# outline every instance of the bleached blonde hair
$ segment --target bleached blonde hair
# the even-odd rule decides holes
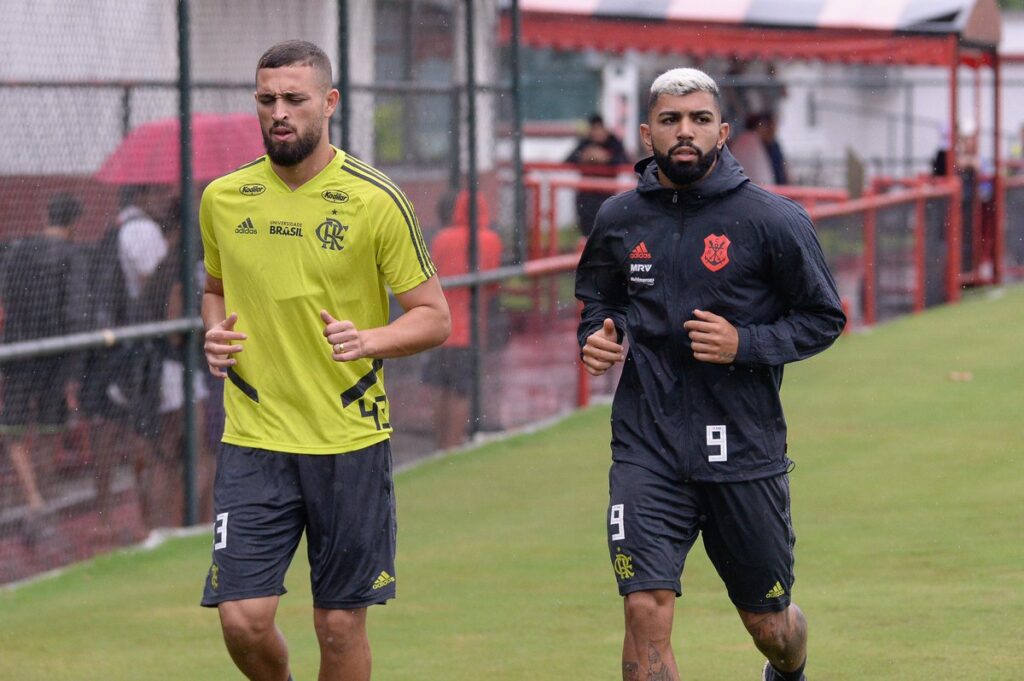
[[[697,92],[706,92],[712,95],[717,106],[721,110],[721,97],[718,85],[707,73],[695,68],[675,68],[663,73],[655,79],[651,86],[648,104],[648,112],[652,109],[659,97],[664,94],[682,96]]]

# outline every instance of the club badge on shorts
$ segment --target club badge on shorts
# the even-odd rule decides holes
[[[713,272],[717,272],[726,266],[729,262],[728,249],[731,243],[727,236],[721,235],[710,234],[704,238],[705,249],[701,257],[701,261],[707,269]]]

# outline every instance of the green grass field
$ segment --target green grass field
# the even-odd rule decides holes
[[[783,393],[790,425],[790,454],[798,463],[791,480],[798,537],[796,597],[811,621],[809,677],[814,681],[967,679],[985,681],[1020,678],[1024,664],[1024,287],[1015,287],[843,338],[824,355],[788,368]],[[608,462],[608,407],[594,407],[535,434],[519,436],[425,464],[397,476],[400,522],[398,599],[370,614],[376,680],[620,679],[621,607],[603,542]],[[0,593],[0,679],[14,681],[216,680],[239,678],[223,649],[215,613],[196,605],[208,561],[209,539],[174,540],[154,551],[118,554],[75,567],[63,575]],[[688,563],[674,639],[683,679],[697,681],[758,679],[761,663],[699,546]],[[291,644],[296,681],[315,679],[317,657],[304,560],[296,559],[278,619]],[[971,380],[951,380],[950,372],[970,372]]]

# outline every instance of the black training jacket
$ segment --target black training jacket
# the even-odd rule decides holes
[[[578,335],[580,345],[610,317],[628,340],[628,351],[612,410],[612,459],[635,464],[684,481],[727,482],[756,479],[779,474],[787,470],[786,425],[779,395],[785,363],[807,358],[829,347],[846,325],[839,297],[807,213],[797,204],[752,184],[726,147],[709,176],[680,191],[659,185],[656,164],[650,157],[635,165],[640,176],[637,189],[611,198],[602,206],[576,272],[576,297],[584,303]],[[725,366],[695,360],[684,325],[698,308],[722,316],[738,329],[739,345],[735,363]]]

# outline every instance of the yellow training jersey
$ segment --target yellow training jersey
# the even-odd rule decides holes
[[[226,419],[223,441],[236,445],[303,454],[340,453],[360,449],[388,438],[391,430],[382,361],[368,358],[350,362],[334,362],[319,311],[324,308],[337,320],[351,320],[359,330],[382,326],[389,322],[387,287],[400,294],[422,283],[436,273],[410,202],[392,181],[371,166],[336,149],[334,159],[321,173],[293,192],[273,171],[266,156],[212,182],[204,191],[199,214],[208,274],[223,280],[227,314],[238,313],[235,330],[248,334],[224,388]]]

